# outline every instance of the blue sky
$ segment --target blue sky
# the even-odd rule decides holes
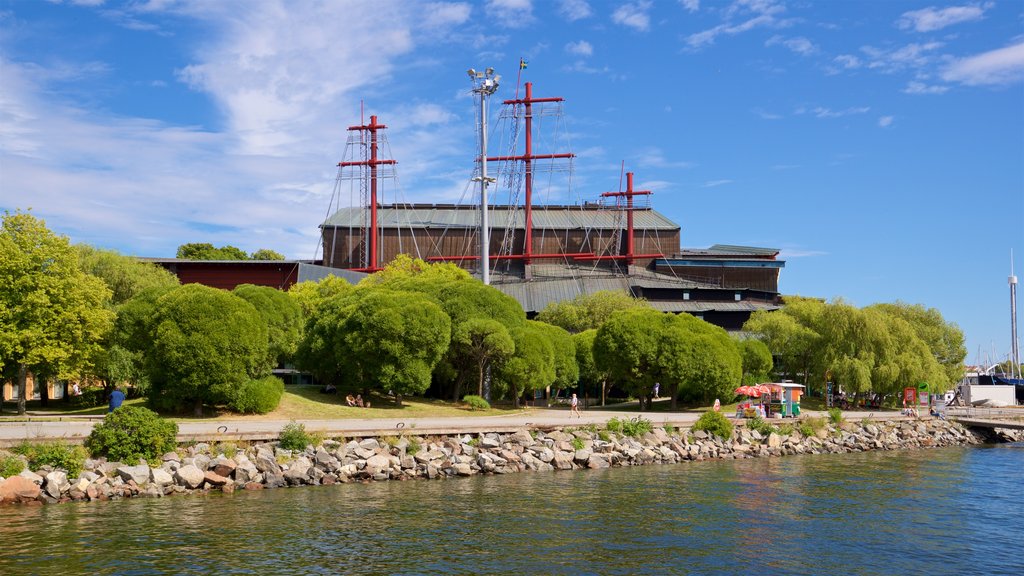
[[[475,137],[467,68],[493,66],[504,78],[496,100],[513,96],[519,57],[530,61],[522,80],[534,82],[536,95],[566,98],[564,140],[575,154],[575,196],[585,201],[619,187],[620,166],[636,173],[638,187],[653,190],[652,205],[681,225],[684,247],[722,243],[777,247],[788,262],[781,278],[783,292],[848,300],[857,305],[901,299],[939,309],[968,335],[968,362],[1006,356],[1010,343],[1008,277],[1011,249],[1024,276],[1024,3],[1014,0],[945,3],[936,1],[817,2],[772,0],[700,1],[494,0],[483,2],[364,2],[148,0],[0,1],[0,209],[28,208],[70,239],[144,256],[171,256],[180,243],[205,241],[252,250],[266,246],[294,258],[313,258],[347,136],[345,128],[359,122],[360,104],[386,124],[406,201],[449,202],[462,199],[473,164]]]

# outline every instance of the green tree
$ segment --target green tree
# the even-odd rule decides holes
[[[528,321],[538,329],[544,331],[552,345],[554,357],[555,378],[551,385],[555,389],[566,389],[575,387],[579,380],[580,373],[576,358],[575,342],[570,333],[563,328],[537,321]]]
[[[113,326],[114,313],[107,307],[112,293],[101,280],[82,271],[74,250],[65,237],[56,235],[47,228],[44,222],[27,213],[5,211],[0,232],[0,368],[7,374],[16,373],[19,386],[18,411],[23,415],[25,410],[27,375],[30,371],[38,377],[69,377],[88,371],[105,335]]]
[[[964,361],[967,354],[963,331],[954,323],[945,321],[940,311],[934,308],[926,308],[922,305],[896,302],[889,304],[876,304],[869,307],[903,319],[909,323],[918,337],[926,344],[938,363],[942,366],[945,373],[944,384],[951,387],[962,379],[964,374]]]
[[[643,399],[649,395],[654,383],[659,381],[659,354],[661,335],[661,327],[666,315],[655,310],[639,308],[621,311],[612,315],[598,330],[594,341],[593,352],[595,363],[598,369],[608,374],[611,380],[625,389],[630,395]]]
[[[285,260],[285,258],[282,254],[270,249],[258,249],[252,253],[251,260],[276,261]]]
[[[226,245],[216,249],[211,243],[189,243],[178,246],[176,257],[180,259],[197,260],[248,260],[249,256],[246,252],[232,245]]]
[[[519,400],[523,395],[550,386],[556,380],[555,352],[545,329],[537,322],[530,321],[514,327],[510,330],[515,347],[514,353],[498,366],[493,372],[495,388],[503,390],[513,401],[515,407],[519,408]]]
[[[317,281],[305,281],[294,284],[289,290],[289,295],[294,298],[299,305],[304,317],[309,318],[316,315],[318,307],[325,299],[342,294],[346,294],[354,288],[348,281],[337,276],[330,275]]]
[[[374,288],[328,298],[320,307],[318,316],[310,321],[300,357],[307,368],[328,381],[346,380],[349,384],[393,392],[400,407],[404,395],[423,393],[429,387],[432,369],[448,349],[450,338],[450,320],[437,304],[423,294]]]
[[[290,362],[296,353],[301,336],[303,321],[302,312],[298,302],[286,293],[271,287],[243,284],[236,287],[232,292],[254,306],[266,323],[268,331],[268,365],[271,370],[280,363]]]
[[[661,343],[659,352],[658,375],[662,383],[669,391],[673,410],[677,409],[677,399],[681,391],[689,398],[706,401],[716,398],[732,396],[735,388],[742,380],[742,357],[735,341],[721,328],[687,314],[669,315],[670,320],[662,324]]]
[[[180,284],[177,276],[158,265],[140,260],[134,257],[123,255],[115,251],[99,249],[85,244],[75,245],[80,268],[85,272],[101,279],[112,293],[111,304],[119,306],[147,288],[162,287],[173,287]]]
[[[493,362],[500,362],[514,352],[514,342],[507,328],[498,321],[487,318],[473,317],[457,325],[454,330],[450,349],[453,356],[465,359],[477,368],[477,395],[484,396],[483,386],[488,370]],[[456,383],[453,401],[459,399],[460,387]]]
[[[601,406],[605,405],[606,390],[609,376],[604,371],[599,370],[594,359],[594,343],[597,333],[597,329],[589,329],[572,335],[575,344],[577,364],[580,376],[580,383],[588,389],[600,390]]]
[[[268,343],[267,328],[258,311],[247,301],[226,291],[195,284],[188,284],[175,289],[157,299],[152,345],[147,361],[152,386],[150,401],[159,408],[178,409],[191,405],[196,415],[201,415],[203,404],[224,404],[230,402],[236,392],[246,381],[263,377],[269,374],[267,366]]]
[[[553,302],[548,304],[537,316],[537,320],[560,327],[572,333],[577,333],[585,330],[599,328],[614,312],[636,308],[649,308],[647,301],[619,291],[599,291],[592,294],[581,294],[569,301]]]
[[[743,384],[752,384],[768,380],[773,367],[772,357],[767,345],[762,341],[754,339],[748,339],[737,342],[742,358]]]

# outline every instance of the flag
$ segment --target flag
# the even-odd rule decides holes
[[[520,70],[522,70],[527,69],[528,65],[528,61],[522,58],[521,57],[519,66]]]

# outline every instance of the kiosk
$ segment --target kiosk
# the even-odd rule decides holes
[[[803,393],[805,386],[789,382],[769,384],[778,392],[773,394],[772,407],[772,412],[783,417],[796,417],[800,415],[800,399]],[[778,400],[775,399],[777,393]]]

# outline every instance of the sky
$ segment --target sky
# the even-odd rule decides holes
[[[619,188],[622,169],[636,173],[636,188],[652,190],[652,206],[681,226],[683,247],[735,244],[779,248],[786,265],[779,282],[783,293],[845,300],[858,306],[899,300],[936,308],[966,332],[969,363],[1004,360],[1010,348],[1009,276],[1012,250],[1016,272],[1024,277],[1024,1],[969,1],[647,0],[489,0],[477,2],[231,0],[0,0],[0,210],[28,210],[69,239],[140,256],[172,257],[180,243],[197,242],[273,249],[291,258],[316,258],[319,224],[332,208],[338,162],[346,154],[347,128],[374,113],[383,124],[399,177],[390,201],[465,202],[477,144],[468,68],[493,67],[503,80],[491,103],[495,128],[499,100],[515,97],[517,83],[533,82],[535,96],[563,96],[564,124],[551,124],[551,152],[574,151],[573,196],[549,201],[585,201]]]

